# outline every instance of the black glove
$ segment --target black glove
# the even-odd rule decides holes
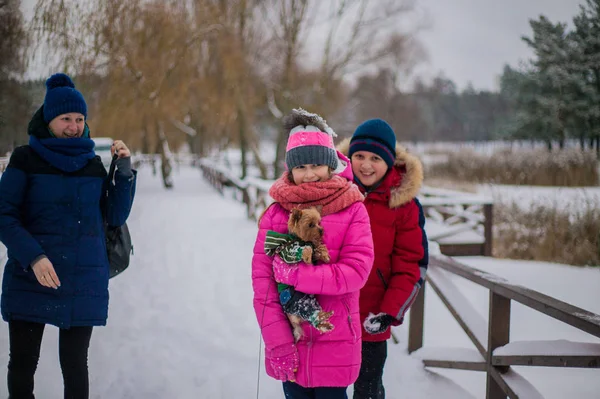
[[[366,331],[371,334],[377,334],[384,333],[388,329],[395,319],[394,317],[385,313],[380,313],[376,315],[369,313],[363,324]]]

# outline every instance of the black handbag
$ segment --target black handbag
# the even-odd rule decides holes
[[[107,222],[107,203],[105,203],[104,227],[105,227],[106,246],[109,264],[109,278],[112,278],[121,273],[128,268],[130,261],[130,255],[133,254],[133,247],[129,230],[126,223],[118,227],[109,226]],[[117,156],[115,155],[111,162],[108,174],[108,185],[112,184],[115,172]],[[106,199],[108,199],[108,190],[106,193]]]

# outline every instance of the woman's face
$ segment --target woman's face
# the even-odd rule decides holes
[[[80,137],[83,133],[85,125],[85,119],[83,114],[79,113],[67,113],[56,116],[49,124],[49,127],[53,134],[58,138],[71,138]]]
[[[368,151],[358,151],[353,153],[351,159],[352,168],[354,176],[365,186],[368,187],[373,185],[382,179],[386,174],[388,167],[384,160],[376,154]]]
[[[321,165],[307,164],[294,167],[292,170],[292,175],[294,183],[298,185],[305,183],[321,181],[326,181],[330,179],[331,175],[330,170],[328,165]]]

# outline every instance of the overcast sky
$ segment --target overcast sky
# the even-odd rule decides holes
[[[429,76],[435,75],[442,71],[446,77],[452,79],[461,90],[471,81],[475,89],[498,89],[497,81],[504,64],[518,65],[519,60],[526,60],[533,55],[524,42],[520,39],[522,35],[532,36],[528,21],[542,14],[554,22],[565,22],[572,26],[572,19],[579,11],[579,4],[584,4],[584,0],[417,0],[420,8],[429,14],[432,27],[421,32],[419,37],[427,49],[430,60],[422,68],[422,73]]]
[[[520,37],[531,33],[528,21],[542,14],[554,22],[563,22],[571,24],[573,16],[578,13],[579,4],[583,4],[585,0],[416,0],[418,9],[417,15],[425,15],[429,26],[418,34],[427,51],[429,60],[422,64],[416,72],[426,79],[438,75],[441,71],[444,76],[453,80],[461,91],[470,81],[476,89],[498,90],[498,78],[505,63],[516,67],[520,60],[527,60],[532,54]],[[35,0],[23,0],[23,9],[26,16],[30,18]],[[33,76],[48,73],[39,66],[30,72],[28,76]]]

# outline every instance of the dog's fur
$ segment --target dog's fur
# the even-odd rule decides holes
[[[312,244],[306,246],[302,253],[302,258],[305,263],[314,265],[314,261],[320,261],[327,263],[331,260],[327,249],[322,241],[323,233],[323,229],[320,223],[321,219],[320,211],[323,207],[312,207],[304,210],[297,209],[293,209],[288,220],[288,229],[289,233],[295,235],[302,241]]]
[[[289,233],[295,235],[301,240],[312,245],[306,245],[302,252],[302,259],[307,264],[313,264],[318,261],[327,263],[331,260],[329,253],[322,241],[323,233],[323,229],[321,225],[321,213],[322,207],[312,207],[304,210],[298,209],[293,209],[288,220],[288,227]],[[319,322],[316,327],[319,331],[324,332],[331,331],[334,327],[329,320],[334,311],[326,312],[320,308],[317,319]],[[286,314],[292,325],[296,343],[302,337],[302,328],[299,326],[304,319],[297,315],[287,313]]]

